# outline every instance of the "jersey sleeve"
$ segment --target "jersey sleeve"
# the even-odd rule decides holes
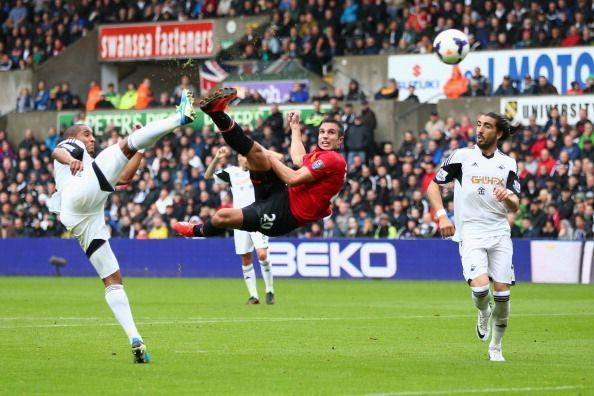
[[[214,179],[216,184],[230,184],[230,177],[229,173],[225,170],[224,169],[218,171],[214,173]]]
[[[74,142],[70,140],[66,140],[58,144],[57,148],[61,148],[67,150],[72,157],[77,160],[82,161],[83,159],[84,153],[84,149]]]
[[[454,180],[458,180],[460,183],[462,179],[462,164],[463,156],[460,150],[456,150],[446,159],[437,173],[433,180],[438,184],[446,184],[451,182]]]
[[[326,152],[320,152],[309,164],[305,165],[309,170],[315,180],[317,180],[327,175],[334,173],[338,171],[344,172],[346,164],[344,160],[341,155],[333,151],[328,151]]]
[[[521,193],[521,186],[518,175],[517,174],[517,165],[514,164],[514,169],[509,171],[506,184],[506,188],[514,193],[518,195]]]

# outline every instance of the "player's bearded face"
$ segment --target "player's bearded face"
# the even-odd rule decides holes
[[[488,149],[496,145],[498,137],[497,132],[495,125],[496,120],[490,117],[486,116],[480,116],[477,122],[476,136],[476,140],[477,144],[480,149]]]

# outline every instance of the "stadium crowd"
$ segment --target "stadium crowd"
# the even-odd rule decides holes
[[[249,16],[267,13],[271,17],[270,26],[261,36],[250,26],[241,44],[242,59],[270,61],[281,57],[301,59],[306,68],[320,75],[335,55],[351,54],[360,55],[406,53],[423,53],[432,51],[432,38],[442,30],[455,27],[464,31],[469,37],[473,50],[594,45],[592,2],[587,0],[558,0],[543,2],[533,0],[466,2],[446,0],[402,2],[391,0],[348,0],[344,2],[333,0],[195,0],[180,2],[173,1],[111,0],[96,1],[82,0],[77,4],[64,0],[46,1],[2,0],[0,4],[0,70],[22,69],[39,63],[62,52],[64,48],[100,24],[179,21],[221,17]]]
[[[320,101],[314,100],[314,112],[303,120],[303,143],[309,148],[315,143],[317,127],[325,117],[339,118],[347,130],[344,151],[349,163],[348,180],[336,201],[333,217],[298,230],[295,236],[307,237],[431,238],[440,235],[424,194],[438,167],[453,150],[473,144],[474,133],[473,122],[467,117],[442,119],[436,111],[432,113],[422,131],[405,131],[399,148],[388,142],[375,142],[376,116],[365,100],[361,102],[361,112],[355,113],[348,101],[326,111],[321,110]],[[569,125],[566,116],[553,109],[545,125],[538,125],[533,117],[529,124],[518,128],[512,139],[503,143],[500,149],[516,158],[523,191],[520,211],[509,216],[513,237],[538,238],[581,239],[592,237],[594,213],[594,131],[586,110],[581,110],[578,124]],[[133,182],[112,195],[104,212],[113,236],[132,238],[164,238],[172,236],[171,223],[177,220],[205,221],[218,208],[232,205],[232,197],[226,188],[203,179],[204,170],[223,141],[210,127],[204,126],[201,131],[188,127],[176,130],[152,150],[148,150]],[[22,141],[15,148],[8,143],[5,131],[0,131],[0,225],[3,237],[42,236],[68,236],[62,226],[47,209],[47,200],[55,190],[50,156],[59,139],[59,132],[51,127],[44,141],[36,141],[31,130],[26,130]],[[289,143],[282,114],[274,104],[268,119],[258,119],[255,129],[245,125],[244,129],[267,148],[286,153]],[[113,126],[98,141],[100,150],[122,138]],[[453,215],[452,200],[446,199],[449,216]]]
[[[276,2],[272,0],[261,1],[213,0],[174,1],[112,0],[93,1],[89,0],[73,1],[64,0],[42,1],[16,0],[0,0],[0,71],[28,68],[61,53],[66,47],[85,35],[95,27],[101,24],[180,21],[222,17],[248,16],[257,15],[273,8]]]
[[[472,50],[519,49],[543,47],[558,47],[594,44],[594,13],[591,0],[556,0],[545,2],[533,0],[499,1],[489,0],[478,2],[442,0],[438,1],[422,0],[403,2],[379,0],[349,0],[342,2],[334,0],[281,0],[279,6],[271,12],[271,25],[261,36],[250,26],[242,42],[242,59],[251,60],[300,59],[305,67],[320,76],[336,55],[359,55],[425,53],[431,52],[433,39],[441,31],[451,28],[460,29],[468,35]]]

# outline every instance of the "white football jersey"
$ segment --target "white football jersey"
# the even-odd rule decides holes
[[[69,139],[61,142],[57,147],[66,149],[72,157],[83,162],[83,170],[75,175],[72,175],[69,165],[63,164],[56,160],[54,160],[54,177],[56,184],[56,192],[52,195],[49,206],[50,211],[53,212],[59,213],[61,197],[61,192],[78,177],[81,177],[83,172],[93,172],[92,165],[93,159],[87,151],[83,142],[75,139]]]
[[[454,181],[454,213],[456,230],[453,240],[458,241],[476,238],[487,238],[504,235],[510,236],[510,227],[507,220],[507,209],[503,202],[496,201],[493,191],[496,186],[505,188],[519,195],[520,191],[520,184],[517,174],[517,165],[515,160],[498,150],[489,157],[485,156],[476,145],[474,148],[465,148],[454,151],[451,155],[442,165],[434,180],[437,184],[444,184]]]
[[[254,187],[251,180],[249,170],[243,170],[242,168],[235,166],[229,166],[224,169],[219,171],[214,174],[215,182],[221,184],[223,183],[230,184],[233,196],[233,206],[236,208],[242,208],[252,204],[255,200]]]

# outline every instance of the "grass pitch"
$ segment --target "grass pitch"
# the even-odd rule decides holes
[[[512,314],[504,345],[505,364],[487,361],[487,344],[477,341],[474,331],[476,315],[465,283],[381,281],[276,280],[277,305],[246,306],[243,279],[126,279],[126,287],[137,323],[154,361],[148,365],[133,365],[126,337],[106,305],[100,280],[89,278],[0,278],[0,394],[180,395],[184,394],[265,395],[362,395],[377,394],[410,395],[483,394],[594,395],[594,290],[592,286],[519,284],[512,290]]]

